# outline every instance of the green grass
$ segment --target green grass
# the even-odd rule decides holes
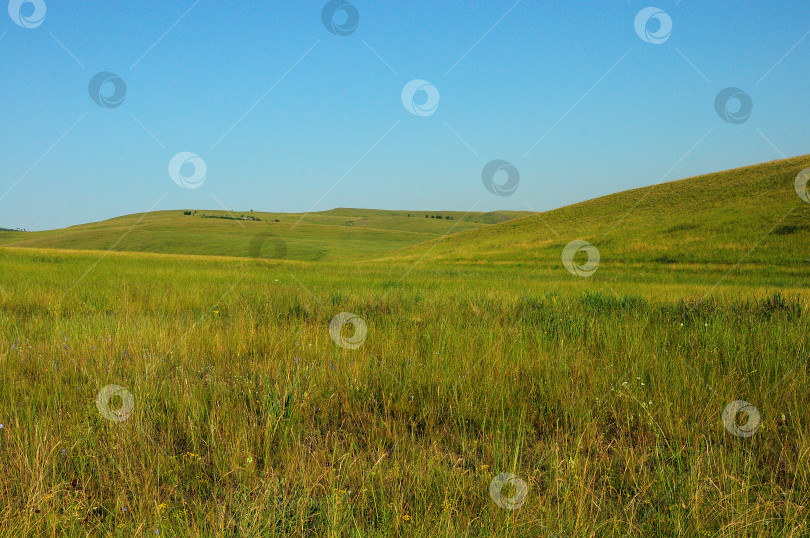
[[[805,229],[766,234],[789,211],[779,225],[802,227],[810,209],[790,198],[791,174],[810,164],[807,157],[659,186],[611,234],[602,234],[646,192],[629,192],[412,246],[395,243],[342,258],[335,250],[316,261],[0,247],[0,496],[0,535],[132,535],[307,536],[806,536],[810,504],[810,418],[805,399],[810,390],[810,312]],[[561,264],[561,249],[573,238],[589,239],[599,247],[603,260],[592,278],[573,277]],[[724,428],[721,412],[733,400],[748,400],[761,412],[761,426],[751,438],[734,437]],[[127,387],[136,401],[131,417],[122,423],[104,419],[95,406],[96,394],[110,383]],[[340,348],[329,336],[329,322],[339,312],[352,312],[367,322],[367,339],[357,350]],[[514,511],[501,508],[489,497],[490,482],[501,472],[514,473],[528,485],[524,504]],[[199,218],[194,225],[237,225],[234,221]],[[299,248],[287,235],[289,251]]]
[[[408,256],[396,253],[397,259],[417,259],[429,250],[433,261],[459,263],[531,263],[549,267],[557,266],[562,248],[573,239],[585,239],[599,248],[603,262],[600,268],[612,267],[614,262],[624,264],[659,262],[663,265],[680,264],[734,264],[744,257],[744,262],[762,265],[784,265],[803,264],[810,269],[810,254],[806,248],[810,235],[810,206],[801,200],[795,191],[794,181],[799,172],[810,166],[810,156],[802,156],[618,193],[502,224],[498,226],[469,231],[439,245],[434,241],[412,247]]]
[[[101,222],[42,232],[0,232],[0,245],[18,247],[125,251],[246,257],[252,257],[251,243],[257,235],[278,237],[287,244],[284,257],[288,259],[314,261],[325,259],[345,259],[373,255],[455,233],[505,221],[530,214],[526,212],[467,213],[448,211],[429,212],[350,209],[337,209],[329,211],[301,214],[197,210],[196,214],[184,215],[184,210],[166,211],[130,215]],[[453,220],[425,218],[425,214],[450,216]],[[276,253],[270,248],[261,254],[272,258]],[[242,216],[255,218],[261,221],[241,221]]]

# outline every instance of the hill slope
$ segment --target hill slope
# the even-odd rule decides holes
[[[810,270],[810,206],[796,194],[795,177],[804,169],[810,167],[810,156],[801,156],[622,192],[550,211],[402,249],[384,259],[403,261],[421,259],[432,262],[474,263],[529,263],[544,267],[561,267],[561,254],[566,244],[575,239],[587,240],[599,249],[602,264],[640,264],[652,262],[672,267],[693,264],[734,264],[742,261],[747,264],[801,265]]]
[[[257,255],[260,246],[262,256],[299,260],[343,259],[374,255],[446,235],[506,221],[529,214],[525,212],[494,212],[486,213],[394,211],[342,208],[309,214],[296,214],[199,210],[188,215],[182,210],[164,211],[124,216],[100,222],[41,232],[0,232],[0,246],[86,250],[103,250],[246,257]]]
[[[800,273],[810,270],[810,206],[796,194],[794,184],[798,172],[810,167],[810,155],[782,160],[626,191],[538,214],[523,212],[465,213],[457,212],[427,212],[450,219],[425,218],[425,212],[354,209],[344,208],[309,214],[238,213],[208,210],[185,216],[183,211],[167,211],[130,215],[101,222],[44,232],[0,232],[0,246],[89,250],[106,250],[199,255],[281,258],[304,261],[374,259],[384,262],[414,263],[515,264],[560,271],[562,249],[574,239],[586,240],[599,248],[602,266],[625,267],[652,265],[660,269],[696,270],[696,266],[719,268],[739,263],[785,267]]]

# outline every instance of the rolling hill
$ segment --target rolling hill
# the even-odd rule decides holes
[[[484,228],[466,231],[449,238],[433,240],[393,252],[387,259],[403,261],[425,258],[433,263],[490,264],[517,263],[559,267],[562,250],[570,241],[578,239],[590,242],[599,249],[602,263],[632,265],[651,263],[677,268],[696,264],[725,265],[738,263],[797,267],[810,272],[810,206],[797,195],[795,181],[798,174],[810,166],[810,155],[792,158],[630,190]]]
[[[328,211],[304,214],[217,211],[207,210],[188,211],[178,210],[135,214],[57,230],[37,232],[0,232],[0,246],[54,249],[87,250],[105,250],[154,253],[246,257],[257,256],[309,261],[362,257],[381,254],[388,251],[450,234],[504,222],[531,213],[515,212],[467,213],[451,211],[394,211],[340,208]]]
[[[572,240],[585,240],[598,247],[603,264],[628,268],[644,265],[691,271],[697,266],[725,267],[733,264],[777,266],[800,272],[810,270],[810,253],[806,249],[810,235],[810,206],[797,195],[794,184],[797,174],[810,166],[810,154],[621,192],[542,213],[516,212],[483,213],[395,211],[343,208],[308,214],[295,214],[212,211],[163,211],[125,216],[104,221],[45,232],[0,232],[0,246],[86,250],[107,250],[169,254],[277,258],[304,261],[359,259],[407,263],[422,260],[432,263],[483,265],[518,264],[559,271],[561,251]]]

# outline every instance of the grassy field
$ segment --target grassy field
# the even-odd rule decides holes
[[[515,212],[467,213],[451,211],[433,211],[429,212],[352,209],[337,209],[315,213],[300,214],[198,210],[187,216],[185,211],[163,211],[125,216],[97,223],[86,224],[58,230],[35,232],[0,233],[0,246],[92,250],[102,250],[246,257],[265,256],[296,260],[317,261],[327,259],[350,259],[382,254],[388,251],[456,233],[529,215],[529,212]],[[271,241],[263,252],[252,252],[253,240],[258,236],[281,238],[285,243],[283,256],[279,256]]]
[[[810,160],[804,157],[614,195],[546,213],[488,225],[470,220],[442,237],[457,221],[405,220],[372,246],[356,235],[357,247],[343,251],[328,238],[337,222],[277,233],[289,256],[257,254],[240,226],[273,224],[161,214],[146,217],[115,248],[123,252],[81,251],[115,244],[134,220],[88,225],[87,243],[58,231],[41,233],[46,249],[16,232],[1,237],[0,265],[0,535],[435,536],[807,536],[810,511],[810,377],[810,267],[808,246],[810,207],[797,196],[792,182]],[[600,250],[599,268],[587,279],[568,272],[560,256],[573,239],[585,239]],[[364,340],[347,324],[335,331],[329,323],[343,311],[359,317],[367,329]],[[179,255],[210,243],[231,257]],[[748,416],[722,417],[729,402],[749,401]],[[154,241],[181,220],[194,223],[176,233],[177,243]],[[108,400],[97,395],[111,384],[127,389]],[[328,252],[322,256],[305,256],[307,240]],[[447,228],[409,230],[410,222]],[[501,472],[516,476],[501,490]],[[414,231],[434,237],[416,245]],[[221,226],[240,240],[232,247]],[[586,267],[580,251],[572,263]],[[150,219],[167,219],[162,229]]]

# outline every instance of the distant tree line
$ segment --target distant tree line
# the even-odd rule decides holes
[[[248,216],[242,215],[238,216],[224,215],[209,215],[203,214],[201,218],[212,218],[230,220],[256,221],[262,221],[262,219],[249,215]]]
[[[443,217],[440,215],[433,215],[425,214],[425,218],[439,219],[454,220],[453,217],[448,215]],[[412,215],[409,213],[407,216],[410,218]]]
[[[213,218],[229,220],[260,221],[263,219],[250,215],[246,215],[242,214],[238,216],[234,215],[208,215],[203,213],[201,218]],[[184,216],[196,215],[198,211],[184,210],[183,213]],[[275,218],[275,222],[279,222],[279,220]]]

